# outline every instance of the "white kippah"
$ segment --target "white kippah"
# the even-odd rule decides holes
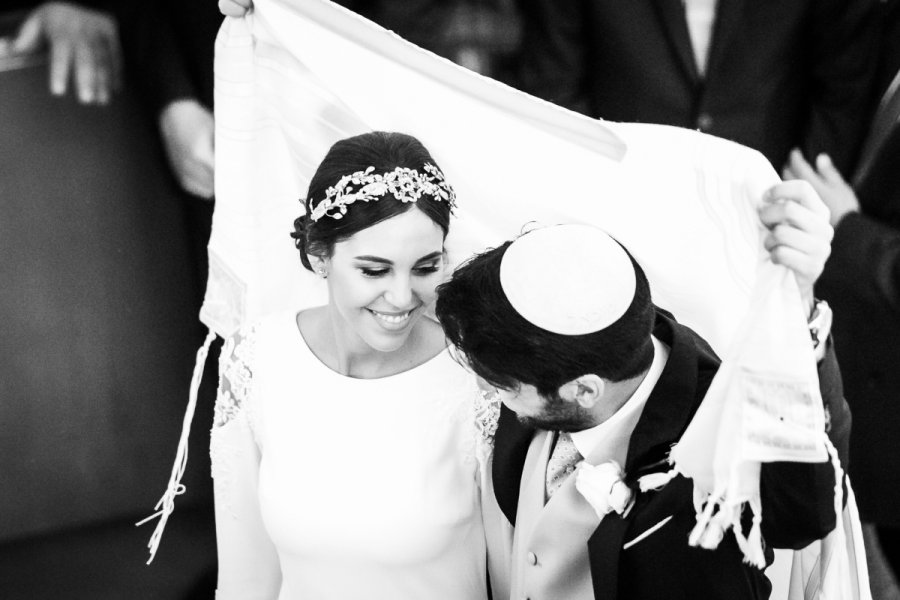
[[[507,249],[500,265],[500,282],[506,297],[517,312],[531,323],[547,331],[567,335],[579,335],[600,331],[617,321],[629,309],[635,293],[635,272],[629,256],[621,246],[601,229],[587,225],[567,224],[536,229],[518,238]]]

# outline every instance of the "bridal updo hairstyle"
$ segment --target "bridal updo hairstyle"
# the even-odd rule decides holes
[[[329,150],[311,179],[305,203],[306,213],[294,221],[294,230],[291,234],[300,253],[302,265],[312,271],[307,254],[324,258],[330,257],[336,244],[369,227],[416,207],[441,228],[446,238],[449,228],[451,205],[443,200],[437,201],[425,194],[416,202],[401,203],[388,191],[376,202],[356,202],[349,206],[347,211],[340,220],[326,215],[314,222],[309,216],[314,208],[326,198],[326,190],[334,185],[344,176],[374,167],[374,173],[388,173],[399,167],[414,169],[421,173],[425,164],[429,163],[440,169],[428,151],[419,140],[407,134],[375,131],[337,141]]]

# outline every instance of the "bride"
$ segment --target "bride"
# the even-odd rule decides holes
[[[304,266],[326,280],[329,302],[321,307],[271,316],[244,329],[225,343],[220,366],[221,378],[211,445],[215,490],[219,565],[218,598],[362,598],[475,600],[486,597],[485,546],[479,506],[474,396],[478,393],[473,378],[450,357],[440,326],[425,314],[445,273],[444,241],[456,195],[426,149],[413,137],[397,133],[373,132],[342,140],[332,146],[310,182],[305,214],[296,220],[293,235]]]

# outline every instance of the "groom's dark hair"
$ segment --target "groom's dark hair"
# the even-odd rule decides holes
[[[612,382],[636,377],[650,367],[653,356],[651,336],[655,312],[646,275],[629,253],[635,272],[635,294],[626,312],[613,324],[600,331],[582,335],[563,335],[544,330],[525,319],[511,305],[501,286],[500,266],[510,241],[501,246],[478,255],[460,266],[449,281],[438,287],[436,314],[449,340],[474,372],[494,386],[505,389],[516,389],[519,384],[531,384],[543,397],[555,397],[560,386],[585,374],[595,374]]]

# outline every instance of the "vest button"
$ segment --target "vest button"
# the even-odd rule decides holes
[[[528,552],[527,557],[528,562],[533,566],[537,564],[537,556],[532,552]]]
[[[713,118],[710,114],[706,113],[701,113],[698,117],[696,123],[697,127],[700,131],[705,132],[709,131],[712,127],[714,122]]]

